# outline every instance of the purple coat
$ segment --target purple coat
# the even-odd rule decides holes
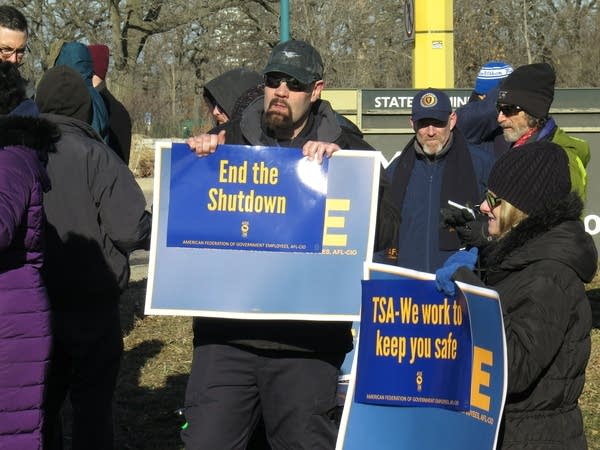
[[[32,124],[40,123],[40,119],[30,119],[6,117],[0,119],[0,448],[19,449],[41,449],[42,403],[46,370],[49,360],[51,336],[48,298],[41,277],[44,220],[43,207],[43,192],[49,189],[50,183],[36,150],[27,147],[6,144],[12,139],[18,142],[28,142],[22,137],[29,132]],[[19,136],[19,126],[26,122],[25,131]],[[39,134],[34,140],[39,141]]]

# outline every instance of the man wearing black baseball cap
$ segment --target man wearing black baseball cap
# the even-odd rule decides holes
[[[186,391],[185,410],[188,427],[181,433],[187,449],[223,449],[246,448],[251,433],[262,414],[268,440],[272,448],[303,448],[334,449],[337,435],[335,416],[337,377],[346,353],[352,349],[351,322],[324,322],[195,318],[194,323],[194,357]],[[354,133],[340,125],[329,103],[319,98],[324,85],[323,77],[324,67],[318,51],[306,42],[293,40],[280,43],[273,48],[264,70],[265,93],[250,104],[241,116],[215,128],[206,134],[190,138],[187,142],[198,156],[205,156],[216,151],[218,143],[301,148],[304,155],[320,161],[340,149],[372,149]]]
[[[446,94],[439,89],[429,88],[416,93],[412,101],[412,113],[410,122],[416,134],[393,163],[386,169],[391,185],[384,190],[378,225],[376,248],[378,261],[431,273],[441,266],[448,257],[462,246],[454,230],[440,228],[440,208],[448,204],[449,200],[465,205],[478,203],[485,193],[487,178],[493,164],[493,154],[467,143],[462,133],[456,127],[457,117]]]
[[[306,42],[297,40],[292,40],[280,43],[274,47],[263,73],[266,74],[274,72],[278,72],[286,74],[295,78],[305,84],[323,79],[323,63],[320,55],[316,49]]]

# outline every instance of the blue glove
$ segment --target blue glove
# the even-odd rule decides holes
[[[461,250],[451,255],[446,261],[443,266],[436,271],[436,285],[437,289],[450,296],[454,296],[456,291],[456,286],[452,278],[456,271],[461,267],[465,267],[472,271],[475,267],[478,255],[478,251],[477,247],[473,247],[469,251]]]

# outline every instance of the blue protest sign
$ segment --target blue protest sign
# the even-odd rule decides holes
[[[368,342],[367,334],[377,333],[377,327],[365,332],[361,321],[354,369],[351,374],[336,450],[361,450],[366,448],[389,449],[456,450],[471,449],[495,449],[506,393],[507,370],[505,336],[499,299],[496,292],[464,284],[457,283],[468,305],[462,311],[468,311],[471,331],[471,380],[467,389],[470,405],[466,411],[457,411],[437,406],[388,406],[392,404],[362,403],[357,389],[359,373],[356,368],[362,352],[374,353],[372,338],[363,348],[363,339]],[[420,297],[413,283],[425,286],[425,290],[434,289],[435,275],[382,264],[366,263],[364,280],[410,280],[402,294],[396,293],[396,297]],[[435,375],[451,384],[450,366],[442,373]],[[398,363],[391,364],[393,356],[379,359],[388,359],[393,370],[397,370]],[[417,386],[418,382],[416,374],[407,381]],[[428,294],[424,296],[432,304],[445,304],[430,300],[434,298]],[[373,306],[362,313],[373,316]],[[430,375],[426,375],[420,383],[425,384]],[[454,303],[455,298],[449,298],[450,305]],[[406,353],[410,359],[410,348]],[[390,380],[392,386],[397,380]],[[457,350],[464,351],[458,345]],[[422,312],[415,312],[420,317]]]
[[[440,293],[432,282],[399,279],[395,280],[363,280],[360,338],[355,394],[355,401],[363,403],[402,406],[436,406],[457,410],[469,410],[470,402],[472,348],[471,329],[467,302],[462,292],[454,298],[449,299]]]
[[[354,320],[359,318],[360,302],[360,284],[364,261],[372,258],[381,154],[377,152],[345,150],[336,152],[325,168],[319,168],[319,177],[326,177],[326,197],[315,196],[304,187],[302,192],[298,191],[299,177],[306,177],[307,172],[297,171],[302,150],[295,149],[219,146],[214,154],[200,159],[212,161],[208,164],[195,164],[198,157],[185,147],[174,146],[181,153],[175,167],[170,143],[162,143],[157,148],[155,163],[154,213],[145,313],[151,314],[190,315],[251,319],[333,320]],[[287,228],[293,229],[301,218],[299,214],[286,214],[283,223],[273,214],[255,211],[251,217],[237,211],[231,215],[238,217],[227,224],[214,226],[213,222],[222,211],[206,211],[212,203],[207,193],[211,188],[219,189],[218,176],[234,178],[233,167],[237,167],[237,176],[250,177],[255,163],[275,180],[273,168],[277,167],[277,182],[261,189],[261,195],[284,196],[288,199],[309,196],[322,220],[315,225],[315,215],[301,226],[313,228],[300,233],[289,234]],[[222,246],[203,243],[182,243],[186,240],[225,241],[257,245],[269,243],[290,247],[264,251],[248,246]],[[233,186],[233,192],[249,191],[249,181]],[[203,233],[208,229],[218,237],[190,237],[199,230]],[[320,251],[314,251],[314,240],[319,236]],[[248,221],[248,235],[243,237],[244,221]],[[249,152],[248,156],[234,156],[232,152]],[[223,183],[222,189],[230,189],[235,183]],[[260,228],[263,236],[250,243],[255,236]],[[204,210],[202,220],[197,210],[199,204]],[[217,235],[227,227],[228,237]],[[306,245],[307,249],[291,248],[292,245]],[[197,178],[206,179],[205,185],[196,183]],[[260,187],[254,187],[255,196]],[[316,205],[323,200],[324,207]]]
[[[241,250],[321,252],[322,247],[327,179],[328,158],[321,164],[304,158],[298,149],[224,145],[219,148],[220,158],[199,158],[184,144],[173,144],[171,152],[171,177],[167,239],[167,247],[196,247]]]

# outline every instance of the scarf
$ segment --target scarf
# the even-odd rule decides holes
[[[480,198],[476,175],[470,153],[463,135],[455,129],[453,133],[451,146],[443,157],[445,161],[440,194],[440,205],[447,205],[448,199],[462,204],[478,202]],[[400,158],[393,175],[391,187],[386,194],[392,197],[391,201],[396,204],[399,212],[401,211],[410,177],[416,158],[416,152],[414,148],[416,138],[414,136],[401,153]],[[440,227],[439,236],[440,250],[455,250],[460,248],[460,241],[455,232]]]

